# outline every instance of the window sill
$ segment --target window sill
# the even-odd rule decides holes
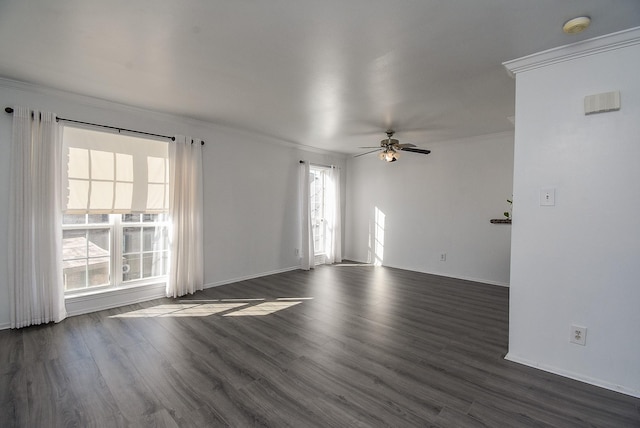
[[[65,298],[65,304],[68,316],[73,316],[112,308],[141,302],[166,297],[166,280],[161,280],[156,282],[150,282],[122,287],[88,291],[66,295]]]

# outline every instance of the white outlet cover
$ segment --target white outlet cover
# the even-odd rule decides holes
[[[573,343],[584,346],[586,346],[586,340],[587,328],[582,326],[572,325],[570,332],[570,342]]]

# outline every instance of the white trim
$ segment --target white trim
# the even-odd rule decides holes
[[[296,270],[300,269],[300,266],[295,266],[261,273],[240,277],[204,284],[204,288],[211,288],[233,283],[257,278]]]
[[[488,285],[504,287],[509,288],[511,283],[506,282],[489,280],[485,279],[470,277],[455,275],[439,273],[427,272],[422,272],[438,276],[444,276],[450,278],[458,279],[468,281],[480,283]]]
[[[448,145],[453,144],[462,144],[488,142],[494,141],[501,138],[508,137],[514,137],[514,130],[512,129],[510,130],[504,131],[467,137],[456,138],[441,140],[431,140],[430,143],[436,144],[440,143],[444,143]]]
[[[462,280],[475,282],[484,284],[488,285],[499,286],[508,288],[510,284],[506,282],[496,281],[491,280],[465,276],[446,273],[440,272],[436,272],[424,270],[419,270],[402,266],[395,265],[383,264],[382,267],[386,267],[414,272],[423,273],[431,275]],[[344,259],[354,261],[359,263],[371,265],[369,262],[361,262],[356,260],[348,257]]]
[[[16,90],[62,98],[68,101],[81,105],[95,108],[106,109],[146,116],[152,119],[169,123],[173,122],[190,126],[200,126],[217,132],[224,131],[246,136],[250,138],[259,138],[269,143],[314,153],[328,155],[346,160],[352,155],[336,152],[306,145],[298,142],[285,140],[250,129],[244,129],[210,122],[185,116],[181,116],[143,108],[104,99],[20,81],[6,78],[0,77],[0,86]],[[169,134],[176,131],[153,129],[140,129],[146,132],[164,134]],[[57,115],[65,117],[64,111],[56,111]],[[80,117],[70,117],[67,119],[84,120]],[[120,126],[117,124],[105,124],[112,126]]]
[[[635,45],[640,43],[640,27],[635,27],[629,29],[551,49],[516,59],[504,62],[503,65],[511,77],[514,77],[520,73],[575,59]]]
[[[423,273],[438,276],[474,282],[480,283],[488,285],[505,287],[509,288],[511,284],[504,282],[491,280],[479,278],[465,276],[446,273],[441,272],[437,272],[422,270],[416,270],[415,272]],[[411,270],[404,267],[399,267],[384,265],[385,266],[406,270]]]
[[[66,297],[65,300],[68,316],[74,316],[137,303],[166,297],[166,282],[148,285],[134,286],[123,288],[111,289],[102,292],[90,293]]]
[[[503,357],[507,360],[558,375],[610,390],[632,396],[640,399],[640,391],[628,388],[624,386],[611,383],[600,379],[594,378],[548,365],[539,363],[510,353]]]

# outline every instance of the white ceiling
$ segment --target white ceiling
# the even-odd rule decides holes
[[[427,149],[431,142],[512,130],[508,117],[514,114],[515,84],[500,63],[543,50],[640,25],[640,0],[181,0],[0,0],[0,76],[252,131],[290,142],[348,153],[359,153],[358,145],[377,145],[387,127],[394,127],[401,142],[413,142]],[[580,14],[592,16],[593,25],[580,35],[566,36],[560,28],[565,21]]]

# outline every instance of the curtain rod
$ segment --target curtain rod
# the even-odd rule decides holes
[[[310,166],[311,165],[319,167],[330,168],[336,167],[337,169],[337,166],[333,165],[327,165],[319,164],[308,162]],[[299,163],[301,163],[301,164],[306,162],[308,161],[300,160]]]
[[[56,121],[61,121],[99,127],[115,130],[119,132],[123,131],[133,133],[163,138],[169,139],[175,142],[175,137],[163,135],[134,130],[105,125],[75,120],[60,117],[56,117]],[[14,109],[11,107],[6,107],[5,110],[6,113],[13,113]],[[205,142],[201,140],[201,145],[205,145]]]

